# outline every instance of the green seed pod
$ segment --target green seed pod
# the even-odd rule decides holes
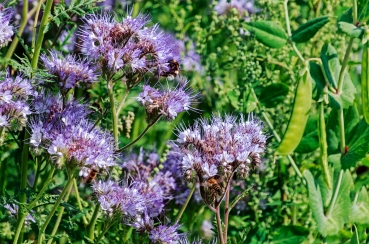
[[[368,52],[369,52],[368,42],[366,42],[363,47],[361,74],[361,86],[362,100],[362,104],[363,114],[366,121],[369,125],[369,84],[368,86],[369,80],[369,65],[368,67],[369,61],[369,56]]]
[[[289,155],[295,150],[302,138],[309,115],[311,107],[312,97],[312,84],[311,77],[307,68],[305,72],[302,76],[298,84],[295,95],[292,112],[286,131],[280,144],[276,151],[276,154],[283,155]]]
[[[327,147],[328,149],[327,143],[326,128],[324,114],[324,102],[320,102],[319,109],[318,131],[319,138],[320,152],[320,159],[324,181],[327,185],[329,189],[332,189],[332,180],[330,174],[328,162],[328,158]]]

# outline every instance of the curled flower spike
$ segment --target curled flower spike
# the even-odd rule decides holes
[[[170,37],[160,30],[157,24],[152,27],[146,27],[150,20],[148,15],[139,14],[135,19],[129,14],[120,22],[115,21],[112,17],[106,14],[98,15],[88,15],[84,20],[85,24],[80,33],[82,41],[82,52],[93,59],[97,61],[104,74],[109,76],[121,70],[133,77],[141,78],[148,72],[155,73],[159,76],[168,77],[176,77],[179,73],[179,53],[177,44],[171,41]],[[136,79],[130,79],[128,86],[131,87],[137,84]]]
[[[13,28],[10,24],[10,21],[13,15],[13,12],[8,8],[4,8],[4,7],[1,3],[0,5],[0,48],[7,46],[10,41],[11,41],[11,37],[13,36],[14,32],[13,33]]]
[[[27,115],[31,113],[29,107],[27,103],[28,97],[33,94],[31,83],[26,79],[21,76],[14,77],[14,79],[10,77],[9,73],[7,72],[4,78],[0,82],[0,128],[6,128],[14,130],[19,130],[26,126],[27,119]]]
[[[160,116],[168,120],[174,120],[178,114],[183,111],[187,111],[191,110],[196,111],[195,109],[190,106],[195,103],[197,98],[198,98],[198,94],[192,94],[191,90],[187,86],[188,82],[187,81],[183,84],[179,85],[173,89],[169,89],[165,91],[161,91],[148,85],[143,85],[143,91],[138,95],[137,99],[146,111],[148,124],[149,123],[156,120]]]
[[[218,115],[213,115],[210,120],[203,119],[196,121],[194,125],[189,128],[183,127],[177,129],[178,133],[177,145],[183,154],[182,167],[184,178],[189,181],[198,180],[201,185],[200,189],[201,195],[206,203],[211,204],[219,197],[223,196],[225,184],[224,183],[229,181],[235,172],[242,178],[246,178],[250,169],[258,167],[260,160],[260,153],[264,152],[267,137],[263,133],[263,127],[261,123],[251,115],[244,121],[243,116],[238,122],[236,117],[227,115],[223,118]]]
[[[181,239],[181,235],[177,233],[179,227],[178,223],[171,226],[163,225],[156,226],[153,230],[152,229],[149,236],[150,240],[154,243],[158,243],[177,244]]]
[[[53,75],[55,76],[58,82],[59,87],[64,90],[73,88],[80,83],[92,83],[96,81],[97,77],[94,68],[89,65],[90,61],[86,60],[79,60],[75,57],[71,55],[67,55],[65,58],[61,57],[61,54],[55,51],[50,51],[50,58],[43,54],[41,57],[46,69]]]

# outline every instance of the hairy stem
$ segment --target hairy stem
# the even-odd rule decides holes
[[[77,185],[76,179],[73,179],[73,186],[77,202],[79,210],[81,211],[83,210],[80,197]],[[85,215],[83,215],[82,218],[83,223],[85,227],[88,225],[88,222]]]
[[[158,116],[154,121],[147,125],[147,126],[143,132],[134,140],[130,143],[123,147],[117,150],[117,152],[119,152],[123,151],[128,148],[134,144],[143,137],[150,128],[162,117],[160,116]]]
[[[59,196],[52,209],[46,219],[44,223],[40,229],[39,232],[38,244],[44,243],[43,242],[43,238],[45,233],[44,233],[55,212],[58,207],[70,188],[73,183],[74,175],[73,177],[72,172],[69,176],[67,183],[63,190]]]
[[[217,209],[216,207],[216,218],[217,224],[218,234],[219,240],[221,244],[226,244],[224,240],[222,228],[222,224],[220,216],[220,212],[219,205]]]
[[[58,217],[55,224],[51,234],[51,238],[48,240],[47,244],[51,244],[53,242],[53,238],[57,232],[58,229],[61,222],[62,217],[64,212],[65,207],[62,206],[59,210]],[[72,189],[72,185],[70,185],[68,190],[67,191],[66,196],[65,194],[64,202],[67,202],[68,200]],[[73,180],[74,182],[74,179]]]
[[[100,206],[98,203],[95,208],[89,224],[88,227],[87,234],[88,232],[88,238],[92,240],[93,242],[94,238],[94,235],[95,225],[99,215],[100,210]]]
[[[107,82],[108,86],[108,94],[110,103],[110,107],[112,115],[113,128],[113,132],[116,148],[117,149],[119,148],[118,133],[119,133],[118,128],[118,120],[117,113],[115,105],[115,100],[113,90],[113,83],[109,81]]]
[[[178,223],[187,206],[190,201],[191,198],[193,194],[196,189],[196,183],[194,183],[188,196],[187,197],[187,198],[178,215],[177,216],[176,221],[174,222]]]

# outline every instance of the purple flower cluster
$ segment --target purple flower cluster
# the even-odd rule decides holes
[[[137,100],[145,108],[148,122],[154,121],[161,116],[168,120],[174,120],[178,113],[184,111],[195,110],[191,106],[196,100],[198,96],[197,94],[193,94],[187,86],[188,82],[184,82],[186,83],[179,85],[173,89],[169,89],[164,91],[161,91],[148,85],[143,85],[143,91],[138,95]]]
[[[0,48],[7,46],[10,41],[11,41],[11,37],[13,36],[14,32],[13,33],[13,28],[10,24],[10,21],[13,15],[13,12],[8,8],[4,8],[4,7],[1,3],[0,5]]]
[[[229,0],[231,1],[224,0],[220,0],[214,8],[215,11],[220,15],[228,13],[230,10],[230,9],[234,8],[235,9],[242,14],[244,12],[253,13],[255,12],[254,1],[255,0]]]
[[[64,105],[60,95],[56,96],[45,94],[40,94],[34,98],[33,105],[34,114],[30,123],[30,144],[35,153],[39,154],[43,152],[47,152],[55,164],[60,167],[65,162],[69,165],[85,166],[95,170],[104,169],[114,165],[116,157],[114,140],[110,133],[95,127],[93,123],[89,122],[86,118],[88,111],[85,105],[80,104],[72,100],[68,100]]]
[[[160,243],[174,244],[178,244],[181,239],[181,235],[177,233],[177,230],[179,226],[178,224],[175,224],[171,226],[164,225],[160,225],[151,230],[150,233],[149,237],[152,242],[155,243],[162,244]]]
[[[62,92],[68,89],[74,88],[78,83],[93,83],[97,79],[96,74],[94,67],[89,65],[90,61],[86,60],[79,60],[75,57],[71,55],[67,55],[65,58],[61,57],[61,54],[55,51],[50,51],[50,58],[43,54],[41,57],[45,67],[49,72],[51,74],[55,76],[59,86],[61,88]]]
[[[3,208],[6,208],[10,213],[16,217],[18,216],[18,212],[19,208],[18,205],[12,204],[13,205],[7,204],[3,206],[5,207]],[[29,213],[28,212],[25,218],[25,224],[30,226],[31,222],[36,223],[36,220],[32,217],[33,216]],[[33,210],[32,212],[34,212]]]
[[[106,75],[122,70],[128,74],[134,75],[138,74],[142,77],[147,72],[155,72],[158,76],[173,77],[177,76],[179,72],[178,55],[177,55],[175,43],[171,42],[169,36],[158,29],[158,24],[151,27],[146,26],[149,22],[149,16],[141,14],[134,18],[128,12],[128,16],[124,18],[121,22],[118,22],[108,15],[89,15],[84,20],[85,24],[81,32],[82,42],[82,51],[88,56],[98,61]]]
[[[21,76],[16,76],[14,79],[10,77],[9,73],[7,71],[4,77],[0,78],[0,128],[6,128],[14,130],[19,130],[25,126],[27,121],[27,117],[30,113],[30,109],[27,103],[28,97],[33,94],[31,83],[26,79]]]
[[[246,178],[251,166],[256,167],[260,164],[260,153],[264,152],[267,137],[262,133],[263,126],[259,121],[251,116],[245,122],[242,116],[238,123],[236,117],[228,115],[223,118],[218,115],[213,115],[209,121],[205,119],[196,121],[192,127],[178,129],[178,138],[176,142],[183,154],[182,167],[184,178],[189,181],[193,181],[198,180],[201,185],[200,191],[204,188],[209,188],[207,181],[210,179],[212,183],[226,182],[231,179],[234,172],[237,172],[239,177]],[[209,191],[206,197],[202,191],[201,194],[202,198],[208,203],[212,203],[215,199],[215,192],[218,196],[222,196],[222,190],[223,186],[219,186],[215,191]]]

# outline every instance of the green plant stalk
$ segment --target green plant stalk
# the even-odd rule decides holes
[[[115,100],[113,90],[113,83],[110,81],[107,82],[108,88],[108,94],[110,103],[110,107],[112,115],[113,128],[113,132],[115,144],[116,149],[120,148],[119,147],[119,143],[118,134],[119,133],[118,128],[118,122],[117,111],[115,105]]]
[[[134,144],[143,137],[150,128],[161,118],[161,115],[157,117],[154,121],[147,125],[147,126],[143,132],[135,139],[131,142],[125,146],[117,150],[117,152],[119,152],[123,151],[128,148]]]
[[[95,208],[87,230],[88,238],[92,240],[93,242],[94,238],[94,233],[96,222],[98,218],[100,210],[100,204],[97,204]]]
[[[343,176],[343,170],[341,170],[339,176],[336,188],[335,189],[335,190],[332,201],[331,202],[328,210],[326,214],[327,218],[329,218],[332,212],[337,200],[338,195],[342,180]]]
[[[37,157],[35,158],[37,166],[34,182],[32,187],[34,191],[35,190],[36,190],[38,180],[40,173],[41,165],[41,161],[39,157]]]
[[[227,237],[228,225],[229,217],[230,209],[231,211],[229,204],[230,192],[230,188],[229,186],[226,190],[225,208],[224,217],[224,240],[227,241]]]
[[[126,234],[124,238],[123,243],[126,243],[128,241],[132,234],[133,228],[134,227],[130,226],[127,232],[126,233]]]
[[[79,210],[81,211],[83,210],[80,197],[77,185],[76,179],[73,179],[73,186],[77,202]],[[85,227],[88,226],[88,222],[85,215],[83,215],[82,218],[83,223]]]
[[[226,244],[224,240],[222,228],[222,224],[220,216],[220,212],[219,205],[216,209],[215,213],[216,213],[217,228],[218,230],[218,236],[220,243],[221,244]]]
[[[181,217],[183,214],[186,208],[192,197],[192,196],[196,189],[196,183],[194,183],[188,196],[187,197],[187,198],[176,218],[175,224],[176,223],[178,223],[180,221]]]
[[[339,111],[339,115],[338,120],[339,124],[340,138],[340,151],[343,156],[345,153],[345,132],[344,121],[344,117],[343,108],[340,108]]]
[[[349,58],[352,48],[354,40],[354,39],[352,36],[349,41],[349,43],[346,50],[340,71],[339,76],[337,87],[337,94],[341,94],[342,90],[345,73],[346,69],[349,59]]]
[[[62,217],[64,212],[65,207],[62,206],[59,210],[58,217],[55,224],[51,234],[51,238],[48,240],[47,244],[51,244],[53,242],[53,238],[55,235],[58,229],[61,222]],[[68,190],[67,191],[66,196],[65,194],[64,202],[68,202],[69,197],[72,189],[72,185],[70,185]],[[73,180],[74,182],[74,179]]]
[[[290,0],[284,0],[283,4],[284,8],[285,16],[286,25],[288,36],[290,37],[292,36],[292,32],[291,32],[289,16],[288,9],[288,1]],[[297,48],[294,42],[291,42],[291,44],[293,48],[299,59],[303,62],[305,62],[305,60],[302,55]]]
[[[41,49],[43,42],[45,33],[44,32],[47,24],[49,20],[49,15],[51,11],[52,3],[53,5],[53,0],[47,0],[43,15],[40,25],[40,26],[36,43],[35,48],[32,59],[31,65],[33,69],[36,69],[38,64],[38,60],[40,55]]]
[[[358,20],[358,11],[357,4],[357,0],[353,0],[353,24],[356,25],[356,23]]]
[[[7,173],[7,169],[9,162],[9,157],[7,157],[1,162],[0,169],[0,196],[3,196],[5,192],[5,181]]]
[[[55,171],[55,168],[53,167],[49,174],[47,179],[45,183],[40,191],[34,200],[29,204],[28,208],[31,209],[36,205],[39,199],[40,199],[52,180],[53,175]],[[17,229],[14,237],[13,244],[15,244],[17,243],[22,231],[24,222],[27,215],[27,214],[25,211],[24,214],[19,214],[19,219],[17,225]],[[21,213],[20,211],[19,213]]]
[[[117,116],[119,116],[119,114],[120,114],[124,104],[127,98],[130,91],[131,90],[127,87],[129,86],[126,86],[126,89],[122,99],[118,107],[117,112]]]
[[[32,42],[31,47],[33,51],[35,47],[36,28],[37,28],[38,18],[42,5],[44,1],[45,0],[40,0],[38,4],[36,13],[35,15],[33,28],[32,35]]]
[[[56,210],[67,193],[69,191],[70,187],[73,183],[74,176],[71,174],[68,179],[67,183],[63,190],[59,196],[52,209],[46,219],[39,232],[38,244],[44,243],[43,242],[44,233],[46,229]]]
[[[322,100],[319,105],[319,114],[318,133],[319,137],[320,153],[320,158],[322,170],[323,177],[325,182],[329,189],[332,189],[332,183],[328,163],[327,144],[326,127],[324,115],[324,103]]]
[[[115,221],[110,222],[112,223],[107,224],[103,231],[102,231],[94,243],[97,244],[99,243],[102,238],[103,238],[105,234],[115,222]]]
[[[21,36],[25,28],[28,21],[27,14],[28,16],[28,0],[24,0],[23,2],[22,17],[21,23],[19,28],[18,31],[18,35]],[[15,37],[10,46],[6,54],[5,59],[7,60],[11,58],[16,48],[19,41],[18,37]]]

